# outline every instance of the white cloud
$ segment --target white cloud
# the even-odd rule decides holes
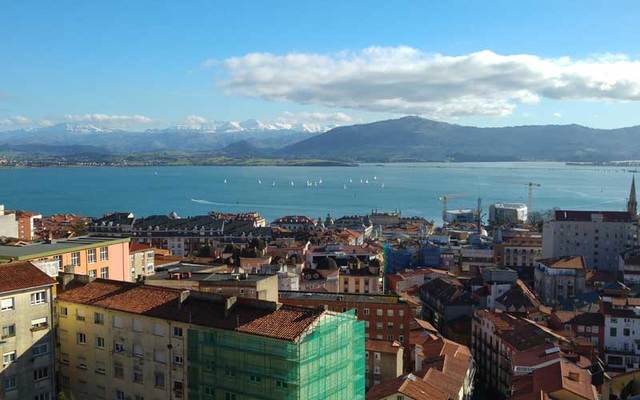
[[[281,116],[277,117],[272,123],[283,128],[290,129],[301,129],[309,131],[324,131],[334,127],[353,123],[354,119],[348,114],[341,112],[284,112]]]
[[[185,118],[184,124],[190,126],[192,126],[205,124],[209,121],[204,117],[196,115],[190,115]]]
[[[511,114],[521,103],[536,103],[542,98],[559,99],[640,101],[640,62],[618,54],[603,54],[580,60],[568,58],[545,58],[534,55],[500,55],[488,50],[459,56],[450,56],[426,53],[410,47],[372,47],[360,51],[331,54],[296,53],[277,55],[266,53],[251,53],[243,56],[226,59],[223,63],[229,77],[221,83],[228,93],[274,100],[292,101],[297,103],[405,114],[415,114],[435,117],[476,116],[502,116]]]
[[[553,113],[553,116],[556,118],[562,118],[562,114],[558,112],[554,112],[556,113]]]
[[[29,118],[19,115],[18,116],[14,116],[2,119],[0,119],[0,126],[9,127],[16,127],[25,126],[31,124],[31,120]]]
[[[148,124],[154,121],[150,118],[142,115],[112,115],[95,113],[93,114],[71,115],[65,115],[65,120],[71,122],[82,122],[95,124],[110,127],[127,127],[137,125]]]

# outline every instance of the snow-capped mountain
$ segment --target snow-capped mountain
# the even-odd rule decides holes
[[[10,131],[0,131],[0,144],[17,145],[30,144],[64,146],[89,145],[116,153],[133,152],[178,151],[190,152],[195,151],[215,151],[238,141],[246,141],[257,148],[276,149],[308,138],[316,134],[314,130],[282,124],[268,124],[254,119],[244,121],[217,121],[212,123],[192,124],[160,129],[151,129],[144,131],[130,131],[100,127],[94,124],[68,122],[40,128],[28,128]]]

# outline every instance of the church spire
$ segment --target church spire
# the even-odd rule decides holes
[[[637,202],[636,197],[635,178],[635,174],[632,179],[630,193],[627,205],[627,210],[631,215],[636,216],[637,214]]]

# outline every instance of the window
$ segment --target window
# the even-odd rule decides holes
[[[400,309],[402,310],[398,310],[398,315],[401,317],[405,316],[404,315],[404,310]]]
[[[74,266],[79,266],[80,264],[80,253],[78,252],[72,252],[71,255],[71,265]]]
[[[48,344],[46,343],[41,343],[43,344],[34,345],[32,348],[32,353],[34,357],[37,357],[42,356],[48,354]]]
[[[154,326],[154,335],[159,336],[165,336],[165,330],[163,325],[159,323],[155,323]]]
[[[166,352],[163,350],[154,349],[154,361],[164,363],[166,362]]]
[[[136,370],[134,370],[133,375],[133,382],[142,384],[143,382],[143,375],[142,371]]]
[[[122,379],[124,376],[124,369],[121,363],[114,363],[114,377],[117,378]]]
[[[288,388],[288,383],[280,380],[277,380],[276,383],[276,387],[279,388],[285,389]]]
[[[235,375],[235,371],[229,367],[226,367],[225,370],[225,375],[227,376],[234,377]]]
[[[88,276],[93,279],[94,277],[95,279],[97,275],[97,271],[94,269],[92,269],[88,271]]]
[[[175,397],[177,398],[181,398],[183,393],[183,382],[179,381],[174,381],[173,388],[174,391],[176,395]]]
[[[236,400],[236,395],[228,392],[225,392],[225,400]]]
[[[144,355],[144,350],[142,345],[140,344],[134,344],[133,347],[133,355],[137,357],[143,357]]]
[[[36,368],[33,372],[34,381],[37,381],[45,379],[49,377],[49,371],[48,367],[42,367],[40,368]]]
[[[94,248],[92,249],[88,249],[87,252],[87,261],[90,265],[91,264],[96,262],[96,249]]]
[[[97,336],[95,339],[95,344],[96,348],[104,349],[105,347],[105,339],[102,337]]]
[[[394,315],[394,310],[392,309],[388,309],[387,312],[387,316],[389,317],[393,317]]]
[[[5,298],[1,300],[0,301],[0,311],[14,310],[14,298],[12,297],[9,298]]]
[[[376,315],[379,316],[383,316],[383,310],[379,308],[379,309],[376,310]]]
[[[138,319],[133,319],[133,331],[136,332],[143,332],[143,321]]]
[[[14,351],[11,352],[3,354],[3,365],[7,365],[10,364],[16,360],[16,352]]]
[[[15,334],[16,331],[15,324],[10,324],[12,325],[7,325],[2,327],[2,339],[8,338],[10,337],[14,337],[16,333]]]
[[[34,400],[51,400],[51,397],[49,392],[45,392],[38,394],[35,397],[34,395]]]
[[[124,324],[123,318],[119,316],[113,316],[113,327],[118,328],[123,328]],[[135,323],[134,326],[135,328]]]
[[[630,336],[630,329],[628,328],[624,328],[623,331],[623,335],[626,336]]]
[[[116,400],[125,400],[125,394],[124,392],[120,390],[116,390]]]
[[[100,250],[100,259],[101,261],[108,260],[108,247],[101,247]]]
[[[380,360],[381,358],[381,353],[377,352],[374,352],[374,359],[376,360]]]
[[[108,267],[101,267],[100,270],[100,278],[104,279],[108,279],[109,278]]]
[[[94,322],[95,324],[104,325],[104,319],[105,321],[104,314],[96,312],[94,314]]]
[[[165,384],[165,378],[164,373],[160,372],[156,372],[154,376],[154,383],[155,387],[160,388],[164,388]]]
[[[610,336],[612,337],[616,337],[617,335],[617,328],[612,327],[611,329],[610,327]]]
[[[257,383],[261,382],[261,377],[257,375],[250,375],[250,381],[253,383]]]
[[[182,355],[174,355],[174,364],[177,365],[182,365],[183,363],[183,359]]]
[[[47,317],[42,318],[36,319],[31,321],[31,330],[34,331],[40,330],[44,329],[48,327],[48,322]]]
[[[31,305],[34,305],[46,303],[47,299],[46,298],[46,291],[40,291],[31,294]]]
[[[86,336],[84,333],[78,332],[77,335],[77,344],[86,344]]]
[[[64,318],[66,318],[68,314],[68,308],[66,307],[60,307],[59,315]]]
[[[5,392],[15,390],[17,386],[16,385],[16,379],[15,375],[14,375],[6,377],[3,381],[3,385]]]
[[[114,342],[114,350],[116,353],[120,353],[125,351],[125,347],[124,343],[118,342]]]
[[[363,311],[364,315],[369,315],[369,308],[364,308]]]
[[[182,337],[183,335],[183,331],[182,327],[173,327],[173,336],[178,337]]]

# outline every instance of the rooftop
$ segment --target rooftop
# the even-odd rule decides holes
[[[586,269],[586,264],[583,256],[564,256],[566,257],[551,258],[538,260],[539,263],[544,265],[549,268],[558,269]]]
[[[238,298],[227,298],[215,295],[111,280],[97,279],[89,283],[73,282],[67,290],[59,294],[58,301],[70,302],[124,312],[171,320],[214,328],[234,331],[284,340],[294,341],[315,321],[323,314],[323,310],[286,305],[277,308],[276,303],[252,299]],[[235,299],[235,303],[229,306],[230,299]]]
[[[449,395],[411,373],[394,379],[385,381],[372,387],[366,394],[366,400],[374,400],[383,399],[396,394],[401,394],[415,400],[449,400]]]
[[[56,281],[31,263],[26,261],[20,261],[3,264],[0,264],[0,292],[8,292],[25,289],[39,287],[47,285],[52,285],[56,283]]]
[[[626,211],[589,211],[567,210],[555,210],[554,216],[556,221],[588,222],[601,217],[603,222],[633,222],[633,216]]]
[[[130,238],[120,238],[93,236],[83,236],[74,238],[56,241],[49,243],[36,243],[23,246],[0,246],[0,260],[27,260],[37,258],[46,257],[63,253],[111,245],[121,243],[128,243]]]
[[[377,303],[392,304],[405,303],[399,296],[393,295],[365,294],[335,293],[314,292],[306,291],[279,291],[279,299],[286,299],[308,300],[329,301],[341,301],[348,302]]]

